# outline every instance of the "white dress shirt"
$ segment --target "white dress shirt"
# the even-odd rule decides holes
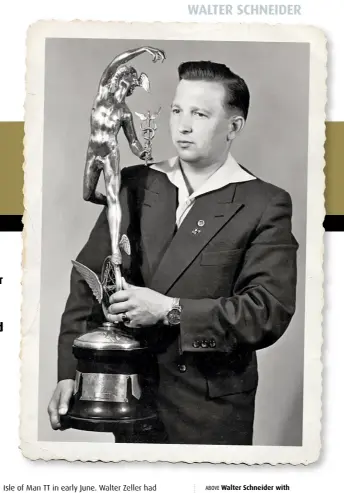
[[[241,168],[233,156],[229,153],[227,158],[223,165],[219,168],[196,190],[190,195],[180,166],[179,157],[174,157],[161,163],[155,164],[149,167],[158,171],[164,172],[168,177],[170,181],[178,190],[178,207],[176,211],[176,225],[178,229],[182,222],[191,209],[197,197],[209,192],[222,188],[227,185],[233,183],[246,182],[257,178],[251,175]]]

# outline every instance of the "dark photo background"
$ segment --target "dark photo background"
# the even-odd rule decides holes
[[[82,200],[82,179],[90,130],[90,112],[101,74],[110,61],[119,53],[138,46],[151,45],[165,50],[166,62],[153,64],[150,54],[142,55],[132,61],[137,70],[146,72],[151,82],[151,94],[139,88],[127,101],[133,113],[162,108],[158,121],[158,130],[153,145],[153,155],[157,161],[176,155],[169,134],[169,110],[178,81],[177,66],[185,60],[210,60],[226,64],[247,81],[251,95],[251,105],[245,129],[232,147],[232,153],[239,162],[258,176],[283,188],[291,194],[293,205],[293,231],[299,243],[297,309],[291,324],[284,336],[273,346],[258,352],[259,372],[259,385],[257,394],[254,439],[254,445],[275,445],[298,446],[302,443],[304,336],[306,216],[307,190],[309,48],[307,44],[295,43],[167,41],[153,40],[62,39],[50,39],[46,41],[42,243],[42,267],[40,321],[40,357],[38,441],[82,441],[113,442],[113,435],[70,430],[58,432],[51,430],[46,409],[56,383],[57,340],[61,316],[68,295],[71,263],[85,243],[101,208]],[[130,152],[123,133],[119,138],[122,167],[138,163],[138,159]],[[140,134],[138,118],[134,115],[136,130]]]

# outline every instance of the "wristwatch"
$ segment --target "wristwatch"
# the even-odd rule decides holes
[[[168,324],[172,326],[180,324],[181,314],[182,309],[180,305],[180,299],[178,298],[174,298],[172,302],[172,306],[166,316],[168,323]]]

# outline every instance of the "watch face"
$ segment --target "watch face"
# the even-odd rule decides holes
[[[176,325],[180,323],[180,310],[176,308],[173,308],[168,314],[167,319],[168,317],[168,322],[172,325]]]

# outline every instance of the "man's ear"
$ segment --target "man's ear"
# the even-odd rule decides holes
[[[232,140],[241,132],[244,127],[246,122],[243,116],[237,115],[230,117],[228,127],[228,132],[227,139],[228,141]]]

